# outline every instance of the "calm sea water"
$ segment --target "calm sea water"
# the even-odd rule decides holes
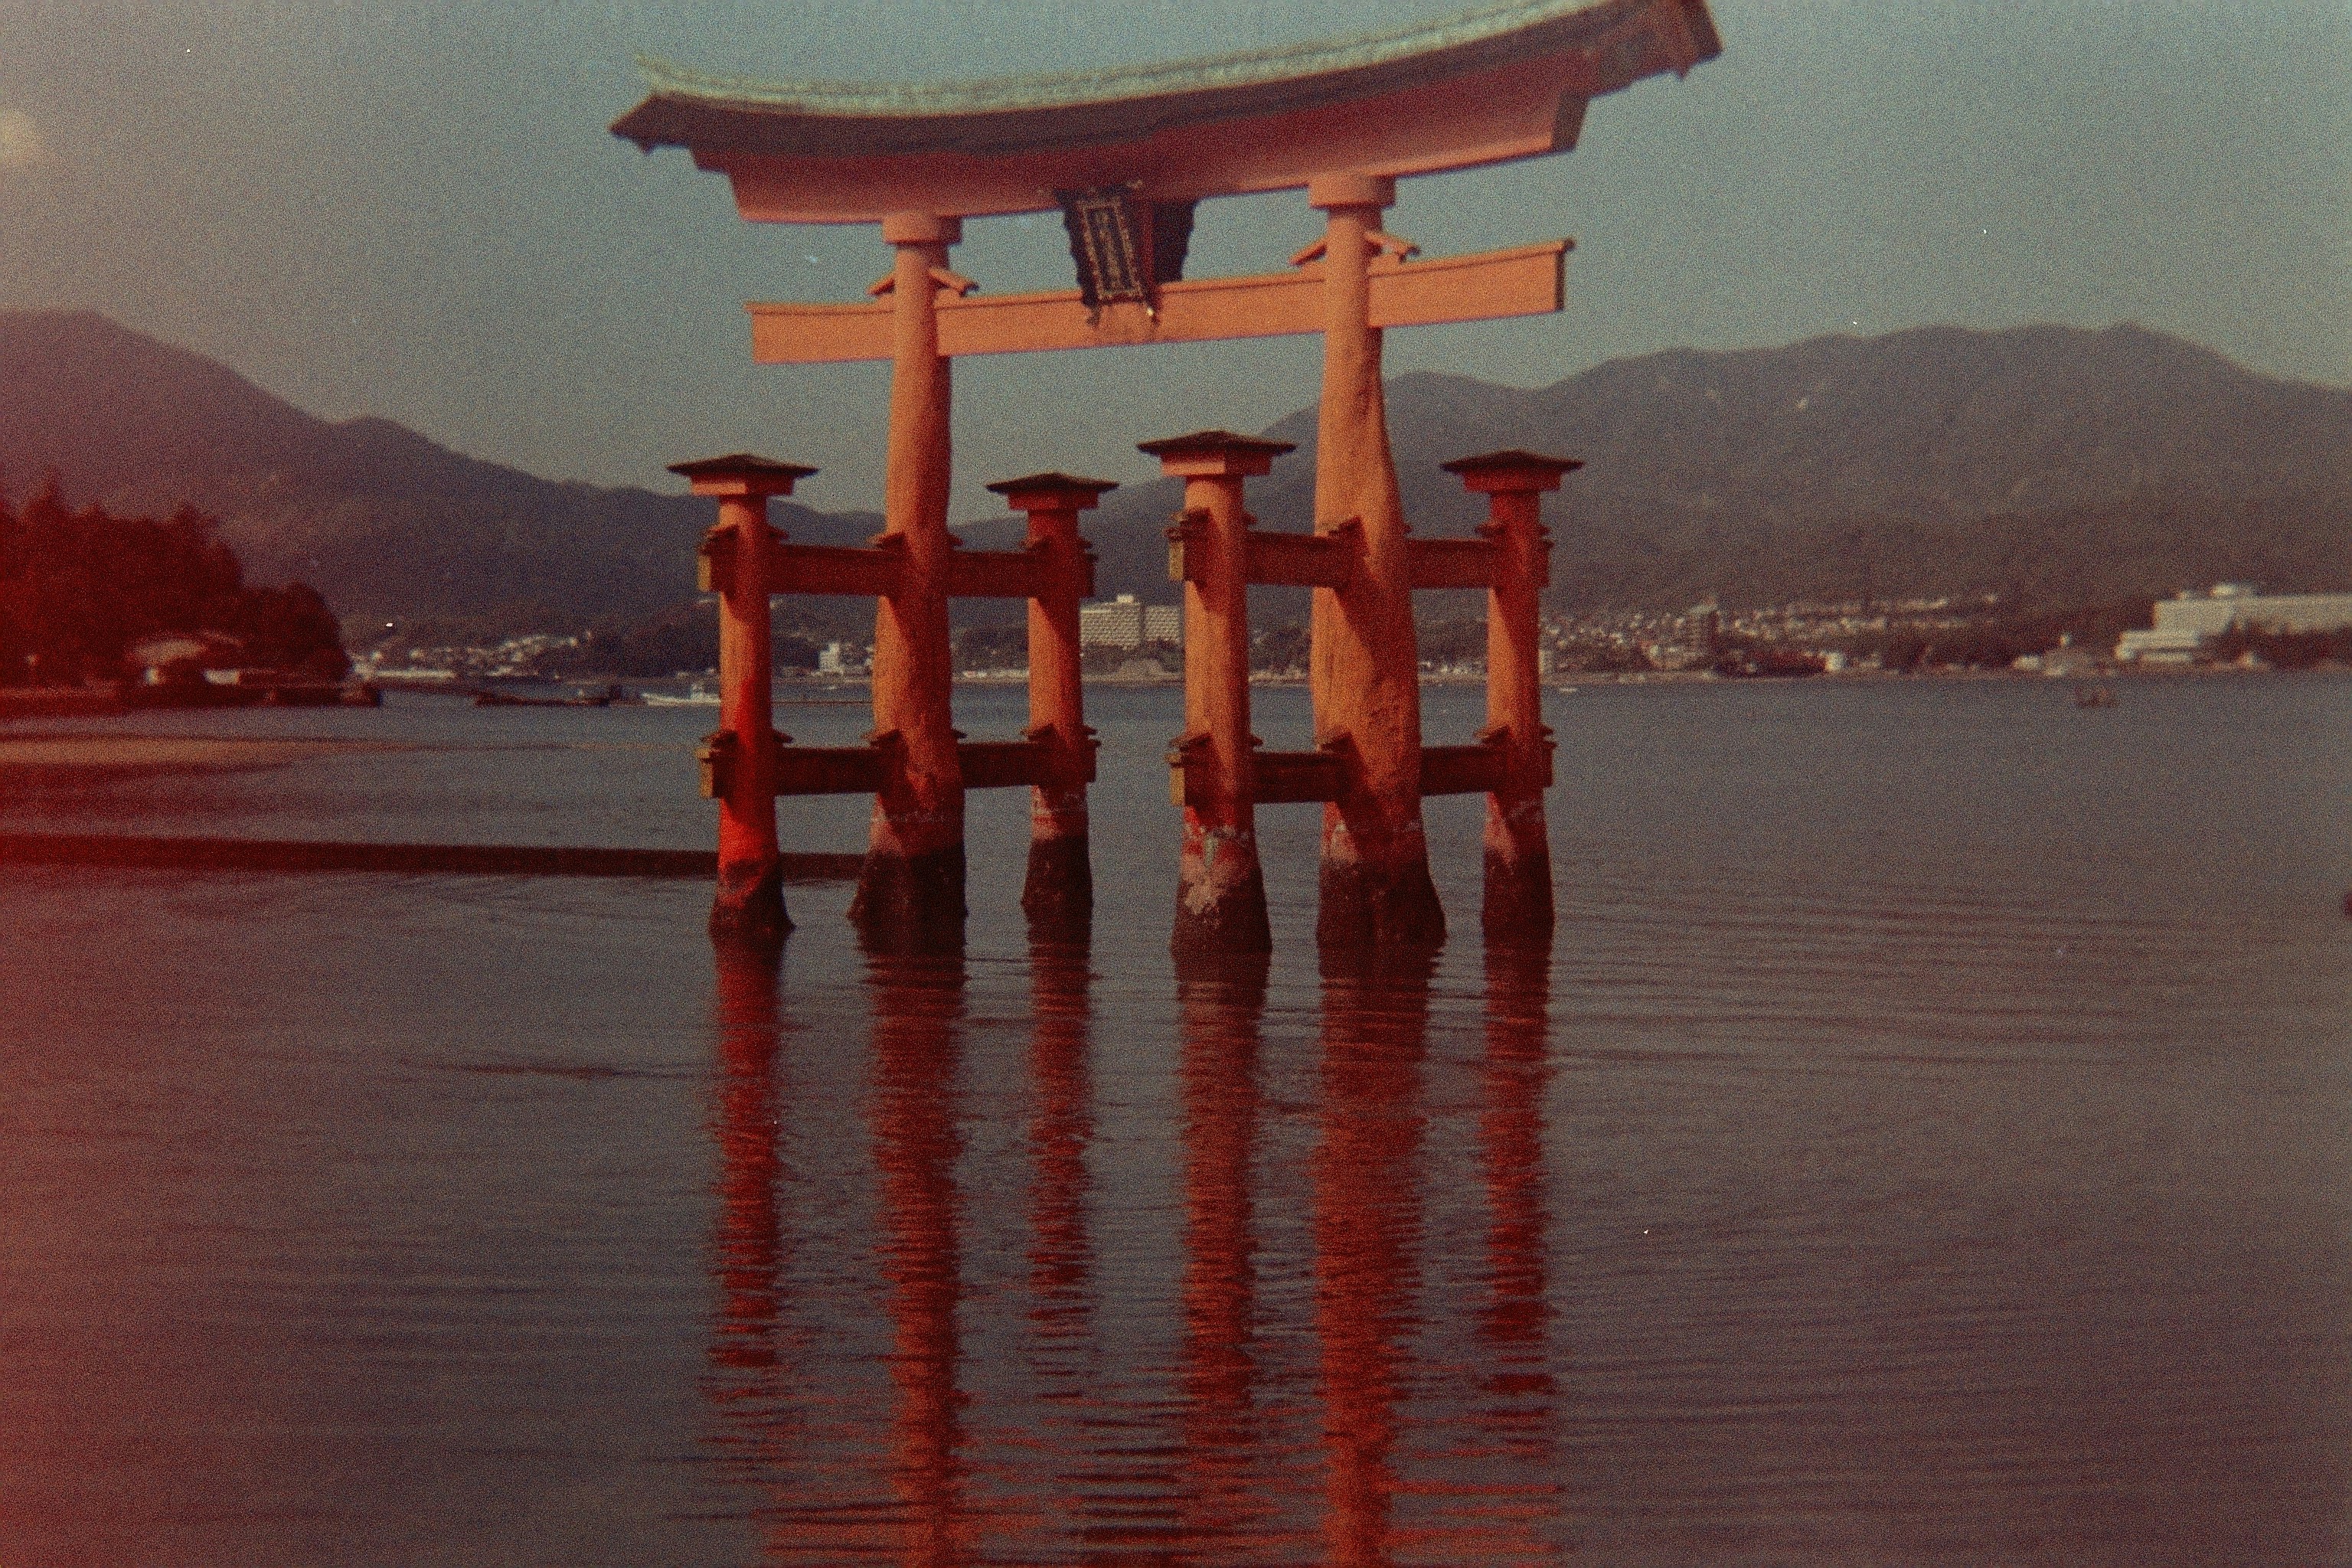
[[[1561,766],[1551,806],[1563,917],[1549,963],[1489,961],[1475,933],[1478,801],[1431,802],[1431,834],[1455,939],[1434,965],[1327,982],[1314,963],[1312,808],[1262,816],[1278,952],[1269,970],[1179,983],[1167,958],[1176,830],[1160,757],[1180,712],[1173,690],[1090,691],[1105,742],[1092,947],[1031,951],[1015,907],[1026,800],[975,796],[970,946],[957,960],[868,959],[841,920],[847,887],[793,888],[797,931],[781,968],[713,956],[695,883],[16,870],[0,873],[0,1563],[1416,1563],[2305,1564],[2352,1562],[2352,679],[2131,682],[2105,711],[2038,683],[1714,685],[1554,694]],[[32,728],[260,738],[227,768],[0,773],[0,827],[699,847],[711,830],[688,754],[708,710],[490,710],[397,697],[382,712],[257,712]],[[863,802],[788,805],[794,847],[857,848]],[[814,743],[866,729],[856,706],[785,706],[781,725]],[[1018,693],[969,691],[964,729],[1013,733]],[[1431,739],[1468,738],[1477,693],[1430,693]],[[1297,744],[1303,694],[1265,692],[1258,732]]]

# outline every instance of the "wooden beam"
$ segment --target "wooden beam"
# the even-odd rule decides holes
[[[1247,560],[1246,581],[1255,585],[1345,587],[1357,571],[1363,549],[1360,524],[1352,520],[1334,530],[1318,535],[1250,531],[1246,536]]]
[[[886,758],[881,749],[871,745],[839,747],[808,747],[781,743],[776,749],[777,794],[781,796],[838,794],[873,794],[881,788]]]
[[[1339,752],[1259,752],[1255,753],[1256,798],[1259,805],[1326,802],[1338,799],[1345,783],[1348,757]]]
[[[1508,781],[1511,754],[1507,747],[1490,743],[1422,747],[1420,792],[1423,795],[1488,793],[1500,789]]]
[[[936,303],[940,353],[951,356],[1207,341],[1318,332],[1323,327],[1324,294],[1319,265],[1292,272],[1175,282],[1160,289],[1156,313],[1136,303],[1112,304],[1090,314],[1076,290],[965,298],[942,289]],[[1370,271],[1370,324],[1381,329],[1556,313],[1564,304],[1564,258],[1573,242],[1564,239],[1473,255],[1376,265]],[[754,358],[764,364],[888,360],[892,355],[891,306],[885,304],[751,303]]]
[[[1030,740],[1011,742],[962,742],[957,747],[963,787],[967,790],[1035,785],[1058,782],[1062,764],[1059,748]]]
[[[948,553],[947,593],[951,597],[1034,598],[1050,582],[1049,563],[1043,552],[1027,549],[1009,551],[965,551],[960,549]]]
[[[1486,588],[1493,586],[1501,559],[1496,542],[1485,539],[1408,539],[1407,549],[1411,586],[1415,589]]]
[[[772,593],[824,595],[875,596],[895,593],[905,570],[908,553],[902,542],[869,547],[782,544],[774,549],[770,580]]]

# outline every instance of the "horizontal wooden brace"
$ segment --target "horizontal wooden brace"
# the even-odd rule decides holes
[[[739,542],[735,525],[729,521],[707,529],[697,547],[697,576],[698,593],[722,593],[731,576]],[[780,547],[786,535],[772,525],[768,525],[772,549]]]
[[[883,595],[898,592],[904,583],[908,553],[901,542],[865,547],[786,544],[774,548],[770,591],[774,594],[866,596]]]
[[[1420,792],[1423,796],[1492,792],[1506,788],[1510,782],[1512,753],[1507,746],[1489,742],[1465,745],[1423,746],[1421,752]]]
[[[817,747],[781,744],[777,751],[777,793],[780,796],[878,793],[883,786],[887,752],[875,745]]]
[[[1352,580],[1362,556],[1362,532],[1360,521],[1351,520],[1336,530],[1316,534],[1306,534],[1249,531],[1246,535],[1246,581],[1252,584],[1343,588]]]
[[[962,784],[967,790],[1032,785],[1075,787],[1092,783],[1095,777],[1095,747],[1071,748],[1049,738],[1003,742],[961,742],[956,750]],[[804,747],[780,742],[775,757],[778,795],[876,794],[882,789],[890,763],[891,749],[873,743],[859,746]]]
[[[1422,747],[1420,773],[1422,795],[1492,793],[1514,786],[1545,789],[1551,785],[1551,745],[1548,741],[1527,771],[1533,775],[1521,782],[1514,779],[1515,752],[1500,741],[1470,744]],[[1345,748],[1309,752],[1275,752],[1253,749],[1254,803],[1261,805],[1330,802],[1343,798],[1352,759]],[[1206,773],[1213,763],[1205,745],[1180,745],[1171,752],[1171,797],[1176,805],[1206,804],[1202,792],[1193,790],[1189,781],[1194,768]]]
[[[1339,798],[1346,783],[1349,756],[1342,752],[1257,752],[1254,754],[1256,785],[1255,799],[1262,804],[1328,802]]]
[[[1407,539],[1406,543],[1410,585],[1414,589],[1488,588],[1494,586],[1506,560],[1498,542],[1486,539]]]
[[[1050,742],[1024,740],[1009,742],[961,742],[957,748],[963,787],[967,790],[1092,782],[1092,756],[1087,755],[1084,779],[1065,780],[1061,748]]]
[[[1155,306],[1116,302],[1090,311],[1076,290],[937,299],[939,352],[945,356],[1205,341],[1319,332],[1325,326],[1325,289],[1318,268],[1291,272],[1173,282],[1160,288]],[[1563,307],[1565,239],[1473,255],[1374,264],[1370,274],[1370,324],[1378,329],[1551,313]],[[755,361],[765,364],[889,360],[893,356],[892,304],[750,303]]]
[[[953,597],[1035,598],[1051,591],[1053,561],[1045,552],[1023,549],[1008,551],[954,551],[948,555],[947,595]]]
[[[1247,530],[1244,532],[1244,580],[1248,584],[1344,587],[1352,580],[1362,554],[1362,538],[1360,521],[1352,520],[1319,535]],[[1210,558],[1206,552],[1191,549],[1207,525],[1206,513],[1186,512],[1166,532],[1170,542],[1169,577],[1175,582],[1202,582],[1202,563]]]

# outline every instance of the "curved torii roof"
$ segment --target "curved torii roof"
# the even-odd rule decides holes
[[[1566,150],[1574,144],[1586,101],[1654,74],[1683,71],[1721,51],[1705,0],[1519,0],[1431,24],[1376,35],[1181,62],[930,85],[820,82],[766,84],[707,78],[648,60],[649,96],[611,128],[643,147],[686,146],[699,166],[730,174],[742,216],[773,221],[860,222],[910,209],[950,216],[1050,210],[1056,191],[1133,184],[1145,198],[1171,201],[1301,186],[1318,174],[1416,174]]]

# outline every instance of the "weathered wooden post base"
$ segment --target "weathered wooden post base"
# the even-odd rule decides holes
[[[1203,959],[1217,955],[1271,952],[1272,943],[1264,879],[1253,829],[1209,826],[1199,823],[1189,813],[1181,860],[1171,950],[1180,960]]]
[[[1352,833],[1342,807],[1333,806],[1336,822],[1327,821],[1318,879],[1318,942],[1325,948],[1418,949],[1443,946],[1446,922],[1429,868],[1424,840],[1417,820],[1406,831],[1384,834],[1375,847]]]
[[[1083,932],[1090,929],[1093,908],[1090,848],[1081,805],[1075,832],[1070,830],[1067,810],[1055,811],[1051,825],[1043,820],[1046,814],[1043,809],[1033,816],[1034,828],[1021,903],[1035,935],[1045,931]]]
[[[1540,795],[1508,800],[1499,795],[1489,795],[1484,837],[1483,932],[1487,948],[1549,948],[1555,924],[1553,881],[1544,802]]]
[[[721,864],[707,929],[715,940],[759,942],[780,941],[793,929],[783,899],[781,857],[764,860],[748,859]]]
[[[885,952],[918,952],[960,945],[965,917],[966,852],[962,842],[929,851],[908,853],[869,847],[847,915],[869,944]]]

